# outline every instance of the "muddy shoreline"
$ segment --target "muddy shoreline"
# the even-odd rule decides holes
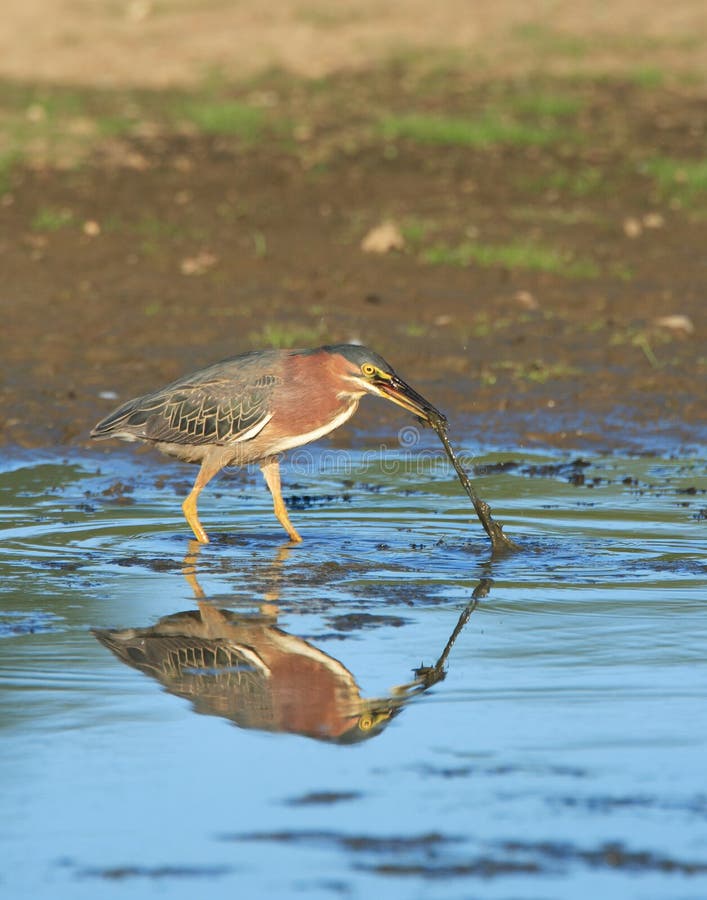
[[[86,445],[89,428],[113,406],[196,368],[252,348],[359,341],[373,348],[449,415],[454,439],[494,446],[548,446],[668,452],[706,443],[703,192],[687,193],[678,171],[674,185],[651,175],[650,159],[698,158],[706,130],[704,107],[692,90],[648,89],[625,82],[542,82],[532,95],[567,99],[546,103],[549,112],[522,112],[528,86],[473,84],[457,70],[430,77],[389,68],[336,78],[317,88],[277,77],[254,92],[227,90],[243,108],[266,109],[254,134],[213,132],[159,119],[154,96],[140,100],[125,131],[74,148],[71,166],[28,155],[7,171],[0,210],[2,405],[0,442],[8,447]],[[399,114],[415,105],[434,123],[483,113],[483,121],[517,123],[490,143],[434,140],[408,133],[410,121]],[[405,423],[380,405],[369,404],[356,422],[359,431],[391,438]],[[373,228],[392,221],[402,241],[387,253],[364,252],[362,242]]]

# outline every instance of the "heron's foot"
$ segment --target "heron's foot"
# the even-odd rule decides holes
[[[286,531],[292,543],[300,543],[303,539],[292,524],[290,520],[284,503],[281,497],[275,499],[274,511],[277,518],[280,523]]]
[[[292,543],[299,543],[303,541],[302,537],[299,534],[295,529],[290,522],[290,528],[285,527]]]

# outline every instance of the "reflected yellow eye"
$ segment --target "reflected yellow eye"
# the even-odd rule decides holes
[[[371,377],[375,375],[377,371],[376,367],[369,363],[364,363],[361,367],[362,374],[367,377]]]
[[[364,714],[359,720],[358,725],[359,729],[363,731],[367,731],[371,729],[374,724],[374,720],[372,716],[368,714]]]

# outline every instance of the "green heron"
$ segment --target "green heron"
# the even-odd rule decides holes
[[[182,505],[183,512],[198,541],[206,544],[209,540],[197,513],[197,499],[204,486],[226,466],[258,462],[274,501],[275,514],[293,542],[302,541],[289,518],[281,493],[279,457],[283,452],[316,440],[339,427],[355,413],[361,398],[368,393],[390,400],[429,424],[447,421],[430,403],[405,383],[382,357],[359,345],[339,344],[308,350],[276,350],[252,351],[218,363],[184,377],[155,392],[128,401],[97,424],[90,434],[93,439],[118,438],[129,441],[141,440],[178,459],[201,464],[194,486]]]

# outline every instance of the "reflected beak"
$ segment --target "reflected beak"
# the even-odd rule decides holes
[[[379,379],[369,384],[371,390],[375,393],[395,403],[415,415],[425,423],[431,425],[435,423],[446,424],[446,417],[423,397],[401,379],[394,375],[389,379]]]

